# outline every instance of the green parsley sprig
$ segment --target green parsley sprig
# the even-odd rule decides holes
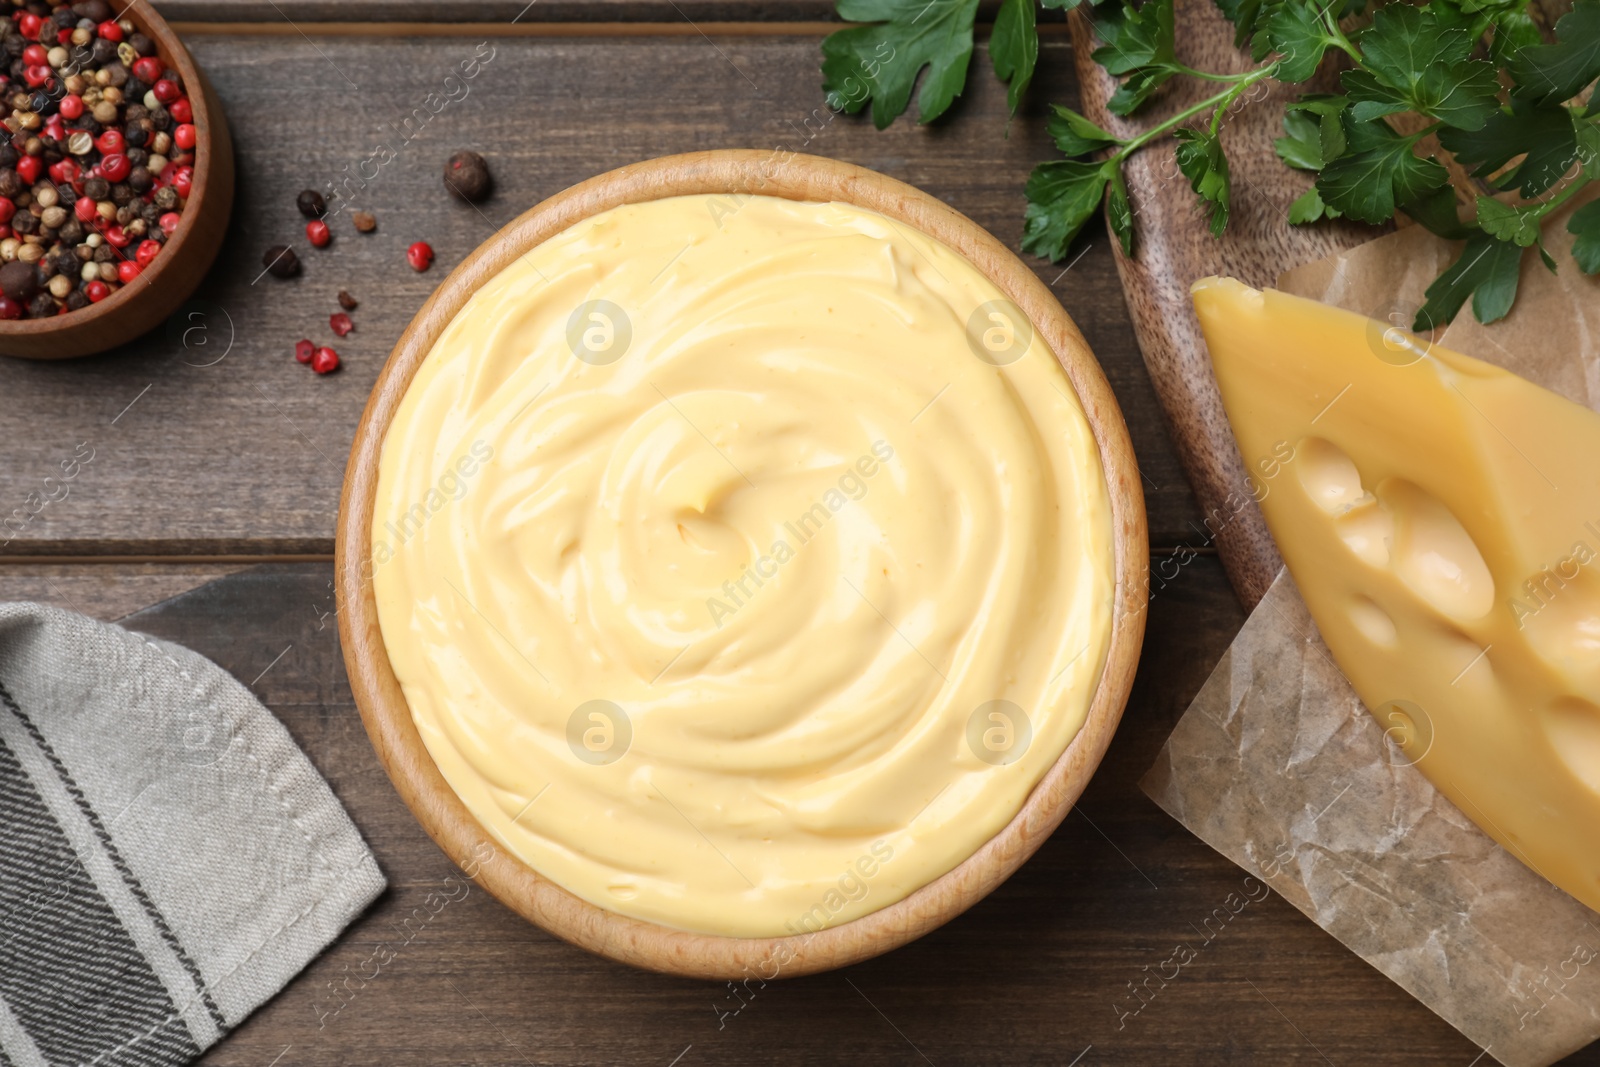
[[[1368,0],[1215,0],[1256,66],[1239,73],[1202,72],[1178,61],[1174,44],[1175,0],[1089,0],[1100,45],[1093,58],[1120,81],[1107,109],[1119,116],[1133,115],[1175,77],[1216,83],[1215,93],[1133,137],[1119,138],[1072,110],[1052,104],[1047,130],[1063,158],[1039,164],[1029,178],[1022,248],[1057,261],[1104,203],[1111,231],[1130,254],[1136,234],[1122,167],[1130,156],[1157,139],[1174,138],[1176,162],[1219,236],[1228,224],[1231,189],[1223,121],[1240,97],[1264,79],[1296,85],[1310,80],[1332,51],[1346,58],[1338,93],[1304,93],[1288,106],[1276,152],[1285,165],[1316,174],[1314,186],[1292,204],[1285,222],[1298,226],[1340,216],[1380,224],[1402,212],[1439,235],[1464,242],[1460,257],[1431,285],[1413,326],[1420,331],[1448,323],[1470,299],[1475,317],[1487,323],[1505,316],[1515,299],[1523,255],[1533,248],[1552,272],[1559,268],[1541,239],[1547,220],[1600,173],[1600,0],[1581,0],[1555,25],[1555,43],[1544,43],[1524,0],[1393,0],[1368,6]],[[942,115],[966,84],[978,0],[837,0],[841,18],[866,23],[833,33],[823,43],[824,88],[832,108],[854,113],[871,101],[874,123],[882,129],[904,112],[924,68],[917,109],[923,123]],[[1039,56],[1034,0],[1003,0],[988,49],[1014,114]],[[1568,223],[1574,264],[1586,274],[1600,273],[1600,200],[1575,211]],[[1484,185],[1473,219],[1461,219],[1445,165],[1419,147],[1428,136]],[[1082,0],[1041,0],[1045,8],[1073,9]]]

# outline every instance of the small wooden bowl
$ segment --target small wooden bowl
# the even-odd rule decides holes
[[[162,323],[186,301],[210,269],[225,237],[234,196],[234,164],[231,138],[220,103],[205,76],[169,25],[147,4],[130,4],[120,17],[128,18],[155,43],[160,58],[180,75],[192,107],[197,136],[194,178],[180,226],[161,252],[137,278],[102,301],[81,309],[42,319],[0,320],[0,354],[38,360],[64,359],[98,353],[133,340]]]
[[[860,167],[822,158],[744,150],[718,150],[656,159],[608,172],[556,195],[520,216],[458,266],[413,319],[380,374],[358,427],[343,486],[336,556],[340,635],[354,697],[376,751],[404,801],[438,845],[503,903],[553,934],[614,960],[667,973],[704,978],[795,976],[855,963],[918,938],[969,908],[1012,874],[1060,823],[1086,785],[1111,740],[1131,687],[1143,635],[1148,559],[1146,520],[1140,481],[1124,420],[1102,371],[1074,324],[1043,283],[996,239],[945,204],[905,184]],[[686,932],[616,914],[574,896],[495,845],[443,778],[423,743],[392,670],[381,635],[368,563],[379,460],[386,431],[416,371],[442,331],[475,291],[519,256],[578,221],[616,206],[678,195],[756,193],[806,201],[842,201],[878,212],[924,232],[964,255],[1020,307],[1058,355],[1085,409],[1099,448],[1112,504],[1116,592],[1109,656],[1085,724],[1008,825],[959,866],[895,904],[807,937],[747,939]]]

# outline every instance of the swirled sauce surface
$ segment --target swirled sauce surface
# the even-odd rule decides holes
[[[371,559],[383,640],[422,737],[445,778],[499,844],[571,892],[607,909],[678,928],[734,936],[781,936],[839,924],[895,902],[961,863],[1011,819],[1084,722],[1109,646],[1113,591],[1112,535],[1106,485],[1087,420],[1055,356],[993,285],[960,255],[906,226],[854,206],[754,197],[678,197],[614,209],[579,223],[514,262],[472,297],[427,355],[397,412],[382,450]]]

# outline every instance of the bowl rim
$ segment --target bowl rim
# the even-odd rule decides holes
[[[681,976],[718,978],[797,976],[854,963],[907,943],[952,919],[992,891],[1032,855],[1072,808],[1107,749],[1129,695],[1142,641],[1148,572],[1148,542],[1142,487],[1126,425],[1103,371],[1068,314],[1033,271],[981,227],[930,195],[880,173],[835,160],[783,151],[723,149],[646,160],[599,175],[554,195],[520,215],[474,251],[441,283],[405,330],[379,374],[355,434],[344,482],[336,537],[335,578],[340,638],[354,699],[379,759],[411,812],[452,861],[513,910],[552,934],[618,962]],[[806,935],[749,939],[684,931],[612,912],[570,893],[497,845],[444,779],[422,742],[382,644],[373,589],[370,548],[379,456],[398,403],[439,334],[476,290],[518,256],[582,219],[619,205],[688,194],[771,195],[802,201],[843,201],[906,223],[964,255],[1022,310],[1061,361],[1095,436],[1110,500],[1115,584],[1109,650],[1084,725],[1009,822],[960,864],[896,902],[850,921]]]
[[[201,215],[210,184],[207,180],[213,167],[213,124],[221,115],[214,116],[205,78],[173,28],[148,4],[131,4],[118,18],[127,18],[156,44],[158,56],[179,73],[192,108],[197,137],[191,194],[181,214],[187,225],[181,225],[151,266],[140,273],[134,283],[123,284],[106,299],[83,308],[43,318],[0,320],[0,336],[37,338],[60,331],[90,326],[111,317],[155,285],[172,264],[178,261],[197,228],[193,223]]]

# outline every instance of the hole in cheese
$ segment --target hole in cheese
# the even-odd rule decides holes
[[[1600,707],[1580,698],[1569,696],[1558,699],[1545,715],[1545,730],[1552,747],[1561,760],[1586,787],[1600,793]]]
[[[1369,597],[1359,594],[1353,599],[1350,609],[1350,617],[1357,629],[1370,641],[1386,648],[1394,646],[1397,640],[1397,630],[1394,622],[1388,613]]]
[[[1456,619],[1479,619],[1492,608],[1495,595],[1494,582],[1483,555],[1463,525],[1439,499],[1414,484],[1402,479],[1388,479],[1377,488],[1380,502],[1394,516],[1393,569],[1409,588],[1441,613]]]

